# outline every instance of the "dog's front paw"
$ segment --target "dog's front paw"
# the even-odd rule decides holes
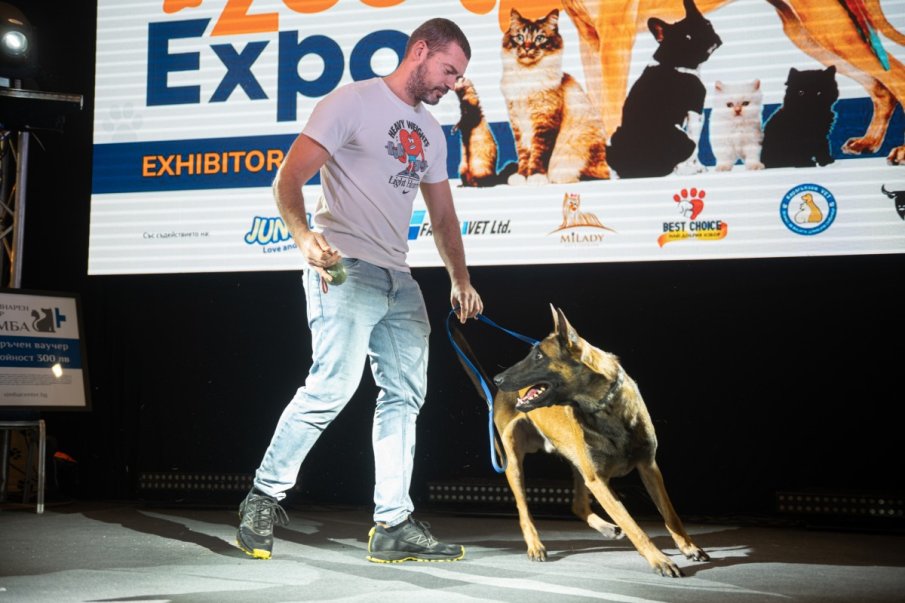
[[[527,553],[529,560],[542,562],[546,561],[547,557],[547,552],[545,546],[539,542],[534,545],[529,545]]]

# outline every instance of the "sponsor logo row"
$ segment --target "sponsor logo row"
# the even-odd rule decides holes
[[[719,241],[729,236],[730,224],[715,212],[709,211],[707,190],[686,186],[675,191],[672,198],[676,219],[662,221],[662,229],[655,239],[660,248],[668,244],[691,241]],[[828,230],[835,220],[837,213],[837,200],[829,189],[818,184],[802,183],[788,190],[780,200],[778,211],[780,221],[790,232],[803,236],[815,236]],[[551,229],[546,235],[558,237],[560,245],[592,246],[601,244],[604,238],[619,233],[592,212],[582,209],[581,195],[577,193],[566,193],[561,202],[562,217],[558,225],[551,221]],[[245,244],[261,247],[264,253],[273,253],[297,249],[288,230],[281,217],[255,216],[244,237]],[[505,216],[497,216],[490,219],[462,221],[461,228],[462,237],[491,236],[505,236],[513,233],[512,219]],[[433,235],[426,210],[415,210],[412,215],[408,230],[409,242]],[[905,222],[905,191],[889,191],[883,186],[880,191],[894,201],[891,208]],[[312,226],[310,213],[308,226]]]

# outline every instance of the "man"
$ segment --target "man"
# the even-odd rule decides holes
[[[369,535],[368,559],[379,563],[412,560],[450,561],[464,558],[464,547],[436,541],[424,524],[412,518],[413,505],[409,493],[412,471],[417,417],[426,395],[429,323],[421,291],[406,263],[407,235],[414,198],[419,188],[430,215],[433,237],[451,280],[450,301],[462,323],[482,311],[482,300],[471,284],[446,169],[446,137],[424,105],[435,105],[465,71],[471,49],[461,29],[449,20],[437,18],[425,22],[411,34],[401,64],[391,75],[344,85],[320,101],[289,151],[274,180],[274,195],[282,216],[308,263],[303,274],[314,359],[305,382],[285,409],[255,477],[253,488],[240,506],[239,547],[256,558],[271,558],[274,522],[285,523],[288,518],[279,503],[296,480],[302,462],[321,433],[345,406],[359,385],[363,362],[367,357],[378,389],[372,436],[375,462],[374,525]],[[313,213],[314,231],[308,228],[302,187],[319,169],[323,193]],[[348,276],[344,284],[329,286],[333,279],[327,271],[340,261]]]

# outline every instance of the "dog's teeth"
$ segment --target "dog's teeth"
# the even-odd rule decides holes
[[[518,394],[518,400],[522,402],[526,402],[534,399],[543,393],[548,387],[541,385],[535,385],[519,390]]]

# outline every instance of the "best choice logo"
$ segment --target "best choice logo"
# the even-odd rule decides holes
[[[723,240],[728,235],[728,224],[720,219],[697,219],[704,212],[706,191],[702,189],[692,188],[684,188],[672,196],[673,200],[677,205],[678,213],[689,220],[663,222],[662,233],[658,236],[657,243],[661,248],[668,243],[693,240],[709,242]]]
[[[836,201],[832,193],[823,186],[809,183],[805,183],[790,189],[784,196],[780,205],[780,217],[787,228],[797,234],[807,236],[818,234],[828,229],[835,219],[837,211]]]

